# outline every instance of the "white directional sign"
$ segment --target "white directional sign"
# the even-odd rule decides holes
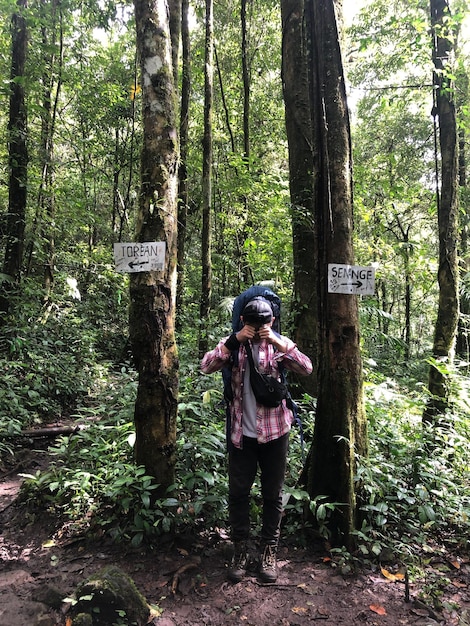
[[[343,264],[328,264],[328,293],[353,294],[369,295],[374,294],[375,288],[375,268],[371,266],[365,267],[355,266]]]
[[[128,243],[120,242],[114,244],[114,255],[116,271],[121,272],[127,272],[162,271],[164,268],[166,247],[164,242],[156,242]]]

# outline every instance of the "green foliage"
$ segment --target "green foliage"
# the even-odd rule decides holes
[[[135,373],[130,369],[108,371],[106,387],[98,388],[92,406],[77,413],[76,420],[89,426],[68,437],[61,437],[50,451],[56,460],[48,470],[27,478],[22,489],[23,499],[38,513],[49,506],[60,523],[65,522],[70,532],[106,533],[115,540],[129,542],[134,546],[154,540],[163,534],[189,530],[204,533],[225,524],[228,494],[225,446],[224,408],[221,379],[202,377],[183,358],[178,427],[176,482],[162,499],[155,499],[156,481],[133,463],[132,447],[134,436],[132,413],[136,390]],[[332,550],[333,563],[345,572],[366,559],[381,562],[392,559],[418,569],[426,551],[467,548],[470,520],[470,492],[467,479],[470,426],[466,412],[457,410],[451,420],[432,430],[422,427],[421,416],[425,398],[373,370],[369,371],[366,393],[370,435],[370,457],[358,459],[356,482],[361,522],[356,534],[357,551],[351,554],[344,550]],[[330,515],[337,505],[320,496],[312,502],[307,493],[297,486],[303,463],[299,435],[295,429],[292,433],[284,502],[286,511],[282,534],[306,543],[313,528],[328,540]],[[300,401],[307,442],[311,440],[314,420],[314,403],[306,396]],[[261,503],[259,485],[255,484],[252,501],[252,513],[255,526],[260,526]],[[466,389],[456,385],[454,389],[455,407],[465,406]]]
[[[370,440],[371,450],[369,459],[358,459],[357,483],[362,514],[362,525],[357,535],[361,555],[373,558],[382,558],[387,551],[404,560],[421,555],[424,546],[446,545],[456,549],[468,534],[470,523],[470,492],[467,479],[468,469],[468,456],[469,422],[465,414],[455,414],[452,421],[431,429],[424,426],[421,421],[423,402],[399,389],[392,381],[384,379],[380,384],[369,387],[367,408],[370,424]]]
[[[13,438],[25,428],[66,418],[78,407],[89,400],[90,391],[106,384],[105,376],[110,362],[126,356],[125,351],[127,331],[124,315],[128,296],[125,280],[107,265],[93,261],[90,256],[87,265],[75,272],[58,275],[54,291],[45,303],[43,290],[38,288],[35,280],[24,280],[21,289],[12,301],[11,314],[5,318],[0,337],[0,362],[3,383],[0,389],[0,453],[13,456]]]

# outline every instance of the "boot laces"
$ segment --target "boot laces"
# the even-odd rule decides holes
[[[264,550],[263,557],[263,565],[270,568],[275,566],[276,562],[276,557],[275,552],[272,546],[268,545],[267,545]]]

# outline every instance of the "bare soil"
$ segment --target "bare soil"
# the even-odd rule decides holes
[[[294,626],[308,624],[391,626],[407,625],[428,626],[439,624],[463,626],[470,624],[470,565],[467,557],[437,553],[428,555],[429,562],[422,580],[410,582],[408,590],[403,580],[393,577],[394,565],[373,566],[353,575],[342,575],[324,547],[317,545],[306,549],[282,541],[278,555],[279,577],[275,585],[262,585],[257,581],[256,571],[249,571],[245,580],[235,585],[227,582],[226,575],[230,544],[223,530],[194,537],[171,537],[154,546],[136,550],[110,543],[105,538],[91,543],[64,527],[57,529],[55,520],[46,517],[30,519],[16,500],[21,480],[21,473],[32,472],[47,463],[46,453],[25,451],[23,462],[0,475],[0,626],[70,626],[69,604],[61,600],[72,596],[78,584],[107,565],[116,565],[130,575],[139,590],[153,609],[149,623],[162,626],[242,624],[257,626]],[[441,607],[434,608],[426,592],[430,580],[440,580]]]

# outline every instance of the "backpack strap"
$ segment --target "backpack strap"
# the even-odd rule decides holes
[[[238,349],[231,351],[231,356],[228,364],[222,369],[222,373],[224,388],[224,397],[226,404],[226,433],[227,451],[232,446],[231,439],[231,422],[230,403],[233,399],[233,392],[231,383],[232,379],[232,370],[234,366],[238,364]],[[291,411],[293,415],[295,425],[299,428],[299,432],[301,444],[302,461],[305,462],[305,446],[303,428],[302,422],[299,413],[298,407],[291,395],[288,387],[286,369],[282,362],[278,362],[278,369],[282,381],[286,386],[287,390],[286,401],[286,405]],[[274,333],[279,337],[279,333]]]

